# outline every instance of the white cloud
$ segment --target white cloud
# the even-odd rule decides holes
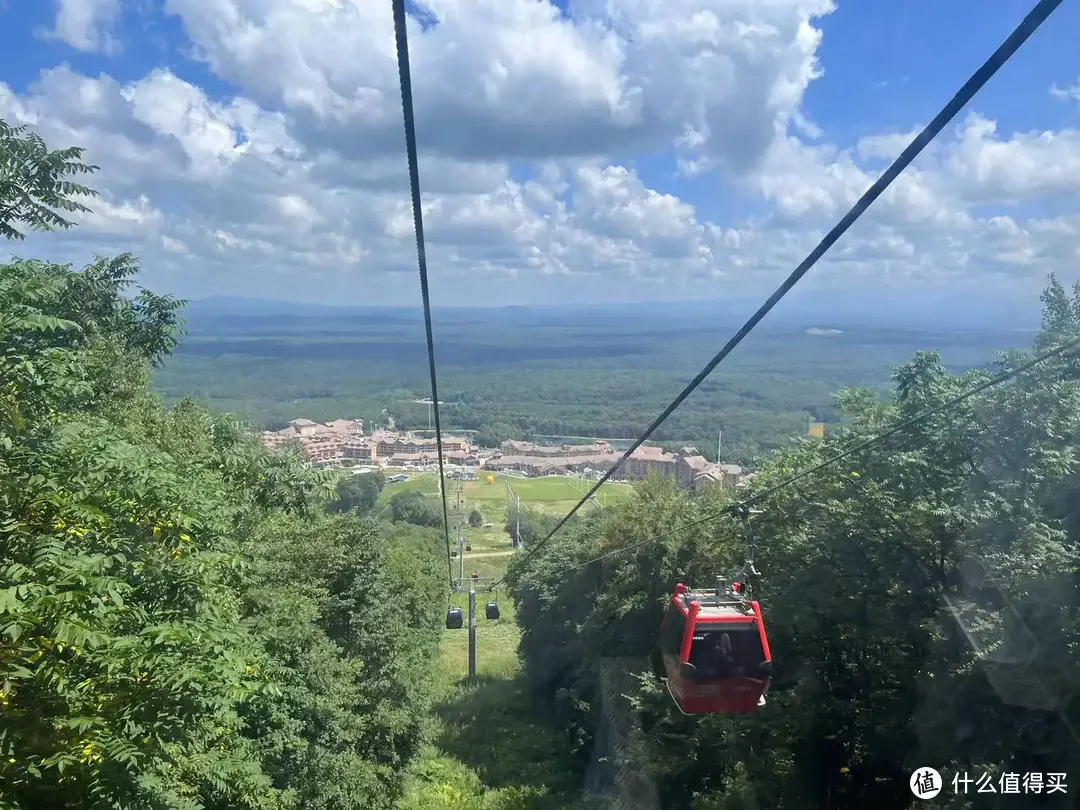
[[[1051,86],[1050,93],[1057,98],[1066,99],[1070,99],[1080,101],[1080,78],[1075,84],[1063,88],[1059,88],[1056,83]]]
[[[820,37],[810,20],[833,9],[830,0],[780,0],[762,4],[747,0],[637,0],[615,4],[593,0],[574,3],[572,20],[549,3],[532,0],[432,0],[425,5],[439,22],[425,31],[412,20],[410,50],[418,126],[427,152],[465,160],[610,155],[639,147],[669,148],[692,132],[692,153],[737,166],[751,163],[761,155],[777,127],[796,113],[803,91],[818,70],[814,56]],[[166,9],[180,17],[203,57],[217,74],[242,86],[260,104],[293,112],[301,140],[354,156],[401,151],[400,100],[389,2],[294,3],[257,0],[167,0]]]
[[[162,248],[169,252],[182,254],[189,253],[187,246],[180,240],[163,234],[160,238]]]
[[[794,267],[918,132],[918,126],[864,136],[846,150],[828,143],[828,127],[808,120],[801,107],[804,90],[821,72],[814,19],[832,10],[829,0],[579,0],[570,16],[539,0],[430,0],[435,26],[410,28],[426,236],[433,280],[450,296],[482,296],[502,282],[518,284],[526,301],[536,280],[594,281],[593,295],[617,294],[631,284],[661,285],[681,296],[775,283]],[[416,256],[389,3],[359,0],[166,0],[209,69],[241,90],[236,97],[216,97],[164,67],[130,81],[82,75],[66,65],[44,71],[24,94],[0,84],[0,118],[34,127],[52,146],[81,145],[103,170],[91,183],[104,192],[75,232],[30,238],[65,261],[108,250],[132,250],[143,257],[149,284],[160,281],[188,295],[227,291],[337,299],[397,290],[414,299]],[[995,122],[972,113],[941,136],[828,254],[813,275],[824,279],[965,278],[978,271],[1040,281],[1049,269],[1072,272],[1077,258],[1080,132],[1000,132]],[[642,153],[663,154],[707,191],[720,179],[766,203],[764,213],[712,223],[699,206],[642,178],[634,158]],[[108,18],[101,3],[85,28],[100,37]],[[1052,214],[1036,208],[1052,198],[1064,201]]]
[[[1047,196],[1080,192],[1080,131],[1069,129],[1053,132],[1048,131],[1020,133],[1006,139],[997,136],[997,123],[977,115],[968,118],[951,150],[946,163],[946,171],[959,184],[959,189],[971,204],[1016,204]]]
[[[54,28],[48,31],[39,32],[45,37],[59,39],[78,50],[90,52],[100,51],[110,54],[118,52],[119,44],[111,35],[108,29],[120,12],[120,0],[56,0],[56,15]]]
[[[877,159],[886,160],[890,162],[896,159],[924,128],[922,125],[903,133],[886,133],[867,136],[859,139],[856,149],[859,157],[864,160],[873,160]],[[932,151],[934,147],[933,141],[927,148]]]
[[[1075,206],[1075,197],[1080,191],[1080,130],[1017,132],[1008,137],[999,136],[997,123],[973,112],[927,147],[863,217],[870,220],[901,221],[913,225],[929,224],[955,231],[966,231],[975,226],[976,212],[995,207],[1015,208],[1062,198]],[[918,134],[918,129],[903,133],[885,133],[860,139],[854,152],[874,168],[859,163],[850,151],[841,151],[831,146],[809,147],[794,137],[775,143],[757,181],[763,194],[776,203],[778,215],[785,220],[837,218],[848,210],[884,169]]]
[[[164,219],[162,213],[152,206],[146,195],[141,195],[135,200],[123,201],[117,204],[105,198],[99,198],[93,201],[91,213],[79,213],[73,219],[84,228],[109,234],[134,236],[141,239],[149,236],[155,232]]]

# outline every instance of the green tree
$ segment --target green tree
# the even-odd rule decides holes
[[[427,498],[419,491],[414,490],[396,493],[391,499],[390,504],[392,520],[409,523],[418,526],[433,527],[437,528],[443,526],[443,518],[441,510],[435,502]]]
[[[0,236],[10,240],[19,240],[25,237],[15,226],[22,224],[39,231],[70,228],[73,223],[60,213],[89,212],[89,208],[75,198],[97,196],[95,191],[65,178],[95,172],[98,167],[81,163],[83,149],[76,147],[50,151],[38,134],[27,132],[25,127],[12,127],[0,118]]]
[[[149,388],[150,372],[177,345],[180,302],[145,291],[126,296],[138,268],[133,257],[99,258],[80,272],[48,263],[22,260],[0,266],[0,717],[0,810],[59,808],[85,810],[294,810],[393,806],[430,713],[429,670],[439,637],[441,566],[430,538],[322,509],[331,491],[328,474],[309,470],[296,452],[268,452],[247,425],[183,399],[167,410]],[[7,208],[5,216],[32,216],[23,208]]]
[[[484,521],[484,517],[480,510],[474,507],[469,513],[467,521],[470,527],[475,528],[482,528]]]
[[[354,510],[361,515],[366,515],[375,507],[379,496],[385,484],[385,477],[381,471],[377,470],[348,476],[339,481],[335,489],[336,497],[327,504],[327,508],[331,511],[341,513]]]
[[[527,546],[540,540],[555,526],[558,516],[527,506],[519,509],[516,503],[512,503],[508,509],[504,530],[513,538],[517,538]]]
[[[247,702],[248,734],[257,742],[265,770],[287,786],[284,805],[291,808],[390,808],[403,786],[403,764],[413,759],[422,743],[431,690],[431,659],[437,651],[442,603],[442,572],[436,543],[406,544],[387,528],[349,513],[312,519],[285,518],[264,525],[246,546],[254,564],[244,603],[272,659],[271,671],[283,694],[263,693]]]
[[[1049,361],[1016,381],[926,420],[869,451],[847,457],[757,503],[755,563],[764,574],[756,585],[773,645],[775,677],[766,710],[755,716],[684,718],[648,671],[648,656],[674,583],[701,584],[737,570],[746,554],[744,529],[733,519],[708,519],[730,496],[714,489],[690,498],[657,481],[640,486],[629,504],[573,522],[530,561],[512,565],[509,579],[523,633],[521,651],[529,680],[567,730],[584,766],[602,741],[609,785],[616,794],[644,779],[656,785],[662,807],[906,808],[916,801],[905,785],[914,766],[931,761],[942,773],[1069,772],[1080,763],[1073,734],[1080,717],[1071,674],[1077,672],[1080,600],[1076,590],[1080,501],[1080,362],[1075,354]],[[858,442],[955,397],[988,377],[983,371],[952,375],[931,351],[894,370],[892,395],[884,403],[868,391],[846,391],[836,399],[842,422],[824,441],[799,440],[763,462],[753,490],[764,490]],[[1053,280],[1044,297],[1044,329],[1034,344],[1043,349],[1080,334],[1080,289],[1070,295]],[[614,706],[640,720],[641,732],[613,727]],[[1031,355],[1009,351],[999,361],[1003,369],[1014,368]],[[970,807],[960,795],[945,806]],[[701,521],[681,533],[672,527]]]
[[[4,685],[4,726],[0,734],[0,780],[8,806],[105,806],[112,802],[188,807],[197,796],[254,808],[269,796],[270,784],[246,754],[234,706],[257,686],[258,647],[239,625],[228,583],[233,544],[229,534],[238,493],[225,500],[217,464],[184,464],[145,439],[136,420],[143,403],[129,384],[133,366],[147,367],[175,324],[163,319],[151,335],[117,287],[99,289],[66,268],[25,262],[0,267],[0,310],[6,314],[0,339],[0,378],[8,382],[6,417],[0,427],[0,620],[0,680]],[[74,292],[98,291],[99,300],[86,299],[71,313]]]
[[[522,429],[500,421],[496,421],[489,424],[482,425],[480,432],[475,435],[474,440],[479,446],[487,448],[498,448],[504,441],[520,438],[522,433]]]

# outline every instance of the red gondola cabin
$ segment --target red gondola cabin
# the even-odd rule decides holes
[[[772,672],[771,654],[758,601],[742,598],[741,588],[736,587],[725,593],[719,588],[707,591],[694,591],[682,584],[677,584],[660,632],[660,656],[669,691],[682,712],[689,715],[714,713],[743,714],[755,712],[762,706]]]

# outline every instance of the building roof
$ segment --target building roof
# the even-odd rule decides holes
[[[580,465],[592,465],[614,464],[621,455],[617,453],[598,454],[552,458],[518,455],[505,455],[497,459],[491,459],[488,463],[488,467],[511,466],[523,466],[541,468],[557,468],[562,469]]]
[[[597,442],[589,444],[581,444],[541,445],[522,440],[507,440],[500,445],[503,451],[513,455],[550,456],[561,456],[569,452],[578,455],[588,455],[598,452],[606,452],[611,446],[606,442]]]
[[[347,430],[359,428],[362,429],[363,425],[363,420],[359,419],[337,419],[325,423],[326,426],[335,430]]]
[[[433,458],[432,454],[422,453],[394,453],[389,460],[392,462],[419,462]]]
[[[630,457],[642,460],[669,460],[675,457],[673,454],[667,453],[660,447],[643,445],[635,450]]]
[[[696,471],[704,471],[709,469],[712,465],[705,457],[698,455],[691,455],[687,456],[681,456],[682,460],[690,467]]]

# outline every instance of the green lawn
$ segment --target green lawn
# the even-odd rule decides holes
[[[476,500],[505,499],[505,485],[508,483],[513,492],[525,503],[532,505],[568,502],[571,508],[592,486],[593,482],[587,480],[557,476],[538,478],[519,478],[497,475],[493,475],[494,483],[490,485],[486,483],[486,476],[482,476],[482,480],[477,482],[466,482],[466,496]],[[630,484],[606,483],[596,495],[603,504],[605,500],[612,503],[627,499],[633,490]]]
[[[556,476],[541,478],[519,478],[481,472],[479,480],[462,482],[465,499],[479,508],[487,517],[487,510],[490,505],[498,504],[496,515],[505,516],[506,488],[507,483],[521,501],[530,505],[557,510],[569,511],[591,487],[593,482],[586,480]],[[438,493],[438,477],[436,473],[422,473],[413,476],[407,481],[394,484],[387,484],[380,496],[380,502],[387,502],[399,491],[419,491],[434,498]],[[618,483],[605,483],[596,496],[602,505],[609,505],[629,498],[633,485]],[[459,482],[447,481],[448,496],[452,497]],[[494,481],[490,485],[487,481],[489,474]],[[488,516],[490,522],[498,522]]]
[[[567,760],[567,745],[559,730],[543,723],[544,713],[528,693],[518,671],[517,645],[521,634],[514,620],[514,605],[504,596],[498,599],[501,615],[497,622],[485,619],[485,603],[496,598],[490,593],[477,593],[476,664],[477,682],[468,683],[468,623],[460,630],[444,630],[437,684],[440,696],[429,743],[411,767],[406,794],[398,805],[398,810],[498,810],[503,809],[564,810],[574,807],[581,787],[572,763]],[[467,612],[468,594],[454,594],[450,601]]]
[[[498,810],[502,808],[541,810],[564,810],[577,806],[581,787],[572,763],[567,760],[567,742],[559,730],[542,722],[546,712],[533,701],[520,677],[517,650],[521,632],[515,622],[514,605],[504,593],[477,592],[476,652],[477,682],[468,683],[468,593],[454,593],[447,602],[464,610],[467,619],[462,630],[444,630],[438,673],[439,701],[430,743],[411,768],[407,792],[397,810]],[[512,553],[505,530],[506,494],[502,475],[489,485],[484,474],[478,482],[463,482],[461,508],[466,515],[475,506],[493,526],[487,529],[464,528],[473,551],[465,555],[466,579],[474,570],[490,581],[504,575]],[[511,479],[511,485],[524,503],[563,506],[568,510],[580,495],[563,479]],[[386,502],[397,491],[416,490],[437,498],[437,475],[425,474],[385,488],[380,499]],[[485,603],[498,600],[501,616],[496,622],[485,619]],[[447,483],[452,523],[456,523],[456,481]],[[631,488],[613,484],[611,497],[626,498]],[[459,569],[457,558],[453,560],[455,577]]]
[[[511,552],[510,538],[504,530],[507,511],[507,483],[523,504],[560,513],[568,512],[589,489],[591,482],[563,477],[524,479],[481,472],[477,481],[447,481],[447,492],[451,526],[458,526],[457,491],[460,486],[462,493],[462,514],[465,518],[474,507],[480,511],[490,528],[474,528],[464,525],[464,533],[472,549],[465,554],[465,577],[475,571],[485,578],[498,579],[505,573],[511,554],[492,556],[492,552]],[[438,498],[438,474],[433,472],[412,475],[408,481],[386,485],[378,498],[385,505],[398,492],[418,491],[431,498]],[[633,490],[629,484],[605,484],[596,496],[603,506],[627,499]],[[453,559],[454,577],[460,573],[458,559]],[[474,559],[471,554],[483,555]],[[488,483],[489,474],[494,481]]]
[[[477,608],[477,673],[487,676],[510,678],[514,677],[518,669],[517,648],[520,633],[515,621],[513,602],[504,594],[497,595],[479,591],[476,596]],[[468,675],[468,594],[454,594],[451,600],[452,604],[463,609],[466,620],[462,630],[446,630],[440,655],[442,670],[448,684],[455,684]],[[500,620],[490,621],[485,618],[485,604],[489,601],[497,601],[500,608]]]
[[[573,765],[566,758],[566,742],[558,730],[543,723],[543,711],[527,692],[519,673],[517,648],[521,632],[515,622],[513,603],[504,595],[497,596],[501,616],[496,622],[485,618],[485,603],[496,600],[494,593],[476,593],[476,683],[468,683],[468,593],[453,594],[449,602],[464,609],[467,622],[460,630],[444,630],[437,682],[440,697],[431,734],[431,742],[412,766],[406,793],[397,810],[497,810],[501,808],[530,808],[534,810],[565,810],[574,806],[580,787]]]
[[[388,503],[391,498],[399,492],[416,491],[422,492],[426,495],[437,495],[437,488],[438,476],[433,473],[424,473],[417,475],[411,475],[408,481],[393,483],[387,483],[380,494],[379,502]],[[384,473],[388,478],[390,473]]]

